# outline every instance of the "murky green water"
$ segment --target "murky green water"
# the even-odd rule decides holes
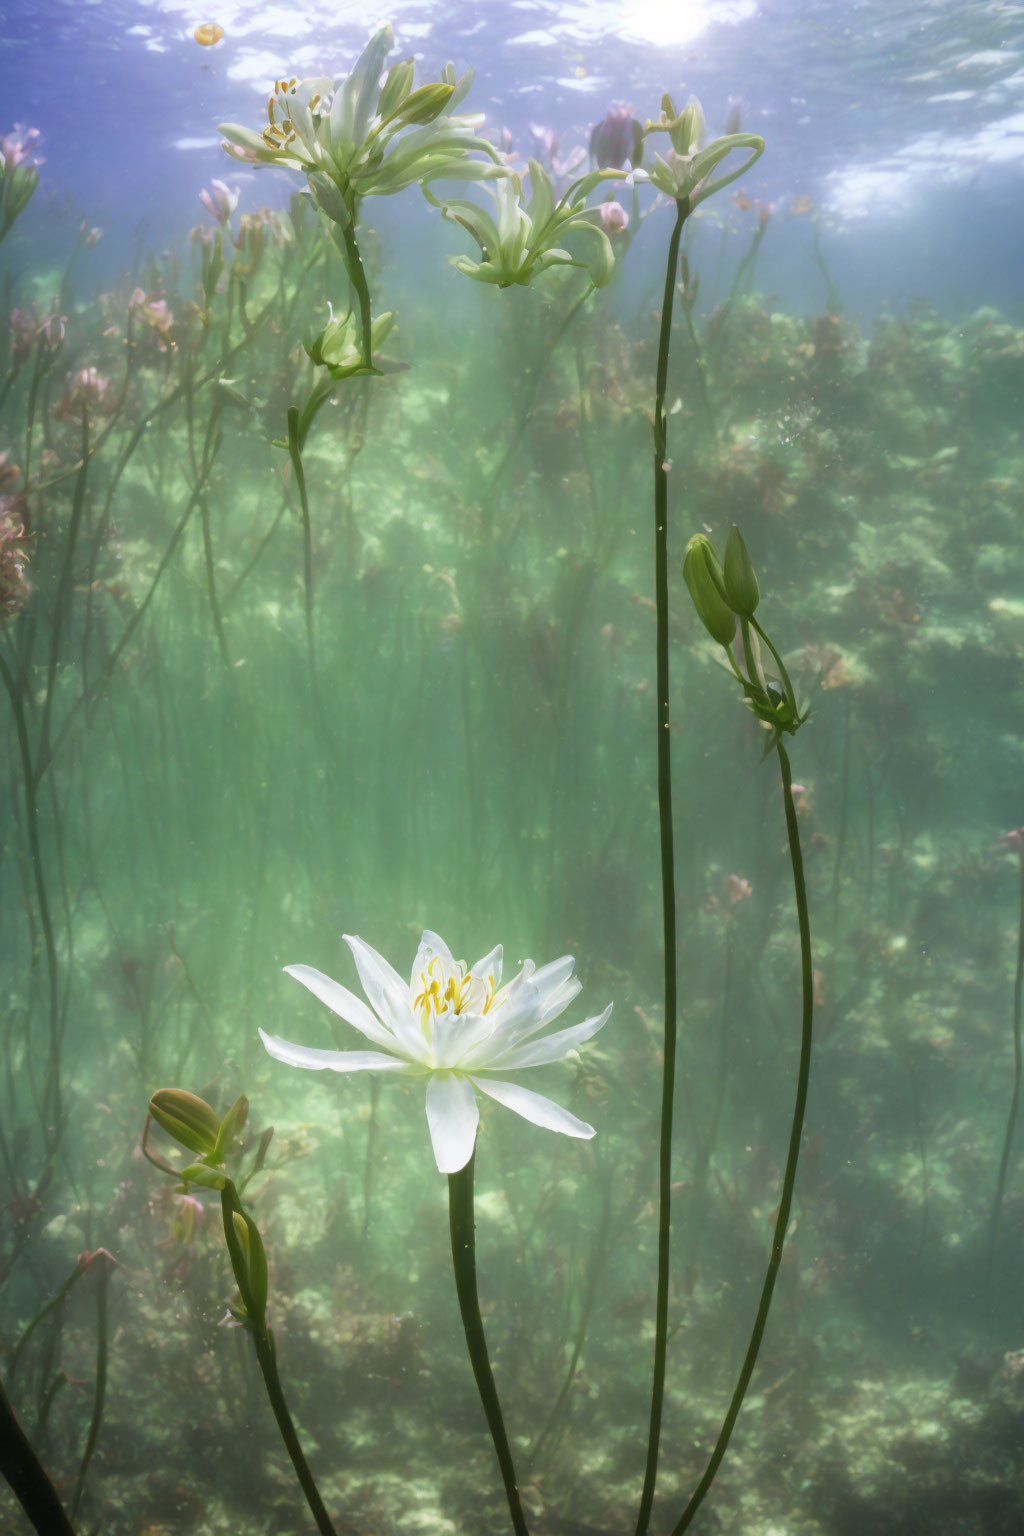
[[[0,1371],[15,1412],[79,1530],[113,1536],[307,1531],[314,1528],[271,1414],[225,1243],[218,1190],[175,1178],[189,1158],[152,1126],[141,1151],[149,1095],[172,1085],[202,1095],[221,1116],[243,1092],[251,1107],[231,1171],[261,1165],[242,1193],[269,1255],[269,1309],[284,1393],[338,1533],[489,1532],[508,1528],[506,1501],[466,1353],[449,1252],[447,1181],[431,1152],[422,1075],[303,1073],[267,1056],[257,1030],[326,1050],[369,1045],[281,971],[307,964],[363,995],[343,934],[360,936],[408,979],[424,928],[469,964],[502,943],[506,977],[571,953],[584,988],[557,1027],[615,1009],[581,1052],[524,1080],[597,1130],[592,1141],[553,1135],[481,1096],[475,1165],[477,1258],[484,1327],[531,1531],[631,1533],[643,1478],[654,1344],[664,997],[657,771],[652,433],[661,295],[672,208],[626,190],[615,278],[597,292],[577,266],[505,290],[452,278],[446,259],[472,242],[427,210],[363,204],[360,243],[375,314],[398,311],[381,376],[339,379],[301,446],[305,512],[286,422],[319,375],[301,347],[349,288],[343,259],[307,205],[227,226],[220,279],[202,288],[215,222],[180,261],[155,253],[95,296],[77,291],[75,269],[10,267],[1,434],[5,832],[0,867]],[[667,1390],[653,1530],[672,1530],[708,1461],[748,1343],[778,1213],[801,1039],[800,943],[778,766],[681,581],[686,540],[740,525],[761,579],[759,612],[811,717],[789,745],[812,931],[815,1050],[793,1211],[767,1331],[730,1450],[694,1528],[711,1533],[1007,1533],[1020,1527],[1022,1197],[1010,1113],[1020,886],[1021,759],[1023,331],[990,306],[849,318],[827,270],[799,313],[761,290],[759,209],[720,192],[726,237],[705,210],[687,225],[666,396],[671,700],[679,998]],[[5,1490],[0,1521],[13,1534],[31,1526]],[[410,1018],[431,1015],[414,973]],[[821,233],[811,207],[805,221],[808,262]]]

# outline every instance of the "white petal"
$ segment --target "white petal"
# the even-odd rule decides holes
[[[435,1066],[441,1068],[454,1068],[462,1055],[466,1052],[470,1041],[477,1038],[480,1016],[455,1012],[450,1009],[433,1017],[431,1028],[432,1052]]]
[[[485,1063],[481,1051],[467,1052],[463,1060],[464,1066],[485,1065],[488,1070],[509,1070],[546,1064],[562,1060],[579,1045],[593,1037],[606,1023],[612,1011],[610,1003],[602,1014],[591,1018],[577,1025],[525,1044],[517,1045],[497,1056],[492,1055]]]
[[[490,1097],[534,1124],[578,1139],[590,1139],[596,1134],[595,1129],[587,1123],[579,1119],[550,1099],[514,1083],[472,1075],[469,1081]]]
[[[448,1073],[439,1072],[431,1075],[426,1089],[426,1113],[435,1157],[439,1172],[457,1173],[467,1164],[473,1152],[479,1116],[474,1090],[470,1081],[463,1077]]]
[[[354,1027],[369,1039],[389,1050],[397,1048],[397,1042],[392,1031],[383,1025],[363,1002],[341,985],[316,969],[305,965],[294,965],[284,967],[286,973],[296,979],[337,1015]]]
[[[363,988],[373,1010],[394,1032],[406,1053],[419,1059],[425,1046],[422,1035],[412,1015],[408,985],[380,954],[357,936],[342,935],[353,955]]]
[[[534,1034],[554,1020],[572,1002],[582,989],[582,983],[573,976],[561,984],[556,995],[539,998],[534,1004],[522,1011],[509,1028],[504,1031],[507,1043],[518,1042]]]
[[[436,934],[429,930],[424,930],[413,964],[410,982],[410,993],[415,997],[423,988],[421,977],[428,969],[431,959],[438,956],[449,970],[454,967],[454,960],[446,943]]]
[[[571,974],[574,963],[573,956],[565,956],[535,972],[530,961],[525,962],[522,970],[500,993],[491,1012],[496,1016],[506,1049],[535,1033],[560,1014],[583,988],[581,982]]]
[[[442,1019],[435,1020],[433,1037],[435,1057],[438,1065],[460,1070],[465,1061],[479,1068],[484,1067],[492,1055],[509,1049],[494,1016],[493,1008],[488,1014],[461,1014],[454,1017],[454,1027],[449,1028],[446,1023],[439,1033]]]
[[[486,989],[488,982],[492,978],[495,994],[500,986],[502,967],[503,947],[499,944],[488,954],[474,964],[470,973],[475,979],[481,981]]]
[[[290,1065],[313,1070],[330,1070],[342,1073],[364,1070],[384,1070],[399,1071],[408,1070],[407,1064],[396,1057],[376,1052],[365,1051],[351,1052],[311,1048],[292,1043],[271,1035],[259,1029],[261,1039],[268,1053],[275,1058]]]

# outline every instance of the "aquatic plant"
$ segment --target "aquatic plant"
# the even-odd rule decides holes
[[[32,1444],[18,1420],[0,1379],[0,1472],[7,1481],[39,1536],[74,1536],[74,1529],[55,1488]]]
[[[438,198],[425,187],[427,198],[441,208],[444,216],[463,226],[478,244],[482,258],[478,263],[463,255],[455,259],[455,268],[473,279],[505,288],[515,285],[526,286],[533,277],[555,266],[584,268],[596,289],[610,281],[615,263],[612,247],[604,228],[601,208],[587,208],[586,199],[601,182],[623,177],[617,170],[597,169],[574,181],[556,202],[551,176],[536,159],[529,159],[529,198],[526,202],[521,177],[511,174],[489,189],[496,202],[495,218],[477,204],[462,199]],[[559,243],[572,235],[581,236],[591,252],[585,257],[574,256]]]
[[[25,129],[19,124],[0,139],[0,243],[4,240],[32,197],[38,184],[39,175],[37,166],[39,158],[35,151],[35,146],[41,136],[38,128]]]
[[[219,1191],[224,1236],[240,1299],[229,1308],[231,1316],[250,1336],[278,1428],[321,1536],[337,1536],[302,1449],[282,1388],[274,1339],[266,1318],[269,1290],[269,1273],[265,1249],[259,1229],[240,1199],[247,1185],[262,1168],[273,1133],[272,1128],[261,1135],[250,1167],[235,1180],[225,1170],[229,1159],[237,1161],[241,1151],[240,1138],[248,1117],[248,1099],[241,1094],[222,1119],[205,1100],[185,1089],[161,1089],[152,1095],[141,1147],[145,1155],[159,1170],[180,1180],[179,1190],[186,1195],[190,1185]],[[147,1136],[151,1119],[197,1159],[179,1171],[147,1150]]]
[[[1013,1082],[991,1213],[986,1265],[988,1286],[991,1290],[999,1225],[1012,1149],[1020,1099],[1024,1053],[1022,1046],[1022,1012],[1024,1008],[1024,828],[1016,828],[1001,837],[1000,842],[1018,853],[1019,871],[1019,911],[1017,953],[1014,984],[1012,1033],[1013,1047]]]
[[[426,1101],[427,1119],[438,1170],[457,1173],[473,1154],[479,1117],[474,1088],[535,1124],[574,1137],[589,1139],[595,1130],[547,1098],[495,1075],[564,1060],[606,1024],[613,1006],[579,1024],[527,1043],[562,1013],[582,988],[569,955],[538,969],[527,959],[517,974],[502,987],[502,949],[499,945],[470,968],[455,960],[443,939],[426,930],[418,947],[409,984],[373,948],[357,937],[345,935],[373,1012],[343,986],[308,965],[292,965],[284,970],[383,1051],[327,1051],[298,1045],[260,1031],[267,1053],[291,1066],[336,1072],[381,1071],[427,1076]]]
[[[689,1528],[723,1460],[757,1361],[788,1233],[810,1078],[814,1000],[814,984],[808,902],[791,766],[782,735],[794,735],[808,716],[799,705],[782,657],[755,615],[760,602],[759,583],[739,528],[732,526],[721,565],[706,535],[695,535],[688,544],[684,561],[684,576],[698,617],[722,650],[742,689],[744,703],[767,734],[764,755],[774,750],[778,759],[800,940],[802,1013],[797,1085],[781,1192],[775,1219],[769,1261],[748,1346],[723,1423],[706,1468],[679,1521],[673,1527],[671,1536],[680,1536]],[[767,646],[779,676],[768,677],[757,650],[757,639]],[[738,620],[743,661],[741,666],[733,652]]]
[[[31,541],[31,535],[26,527],[23,498],[16,496],[0,496],[0,619],[11,617],[20,611],[28,600],[31,590],[27,572],[29,562],[28,545]]]
[[[636,167],[642,163],[644,130],[643,125],[633,118],[631,108],[623,103],[609,109],[605,116],[592,130],[589,143],[589,155],[596,165],[602,167],[623,167],[627,162]]]
[[[346,310],[306,344],[312,361],[328,365],[327,379],[314,381],[303,403],[290,409],[287,438],[274,440],[288,450],[300,495],[304,553],[308,653],[311,683],[316,696],[313,614],[311,518],[301,454],[310,425],[338,379],[380,374],[388,369],[373,351],[393,325],[393,316],[373,317],[370,291],[358,242],[359,207],[366,196],[392,195],[418,183],[426,194],[429,183],[438,179],[469,181],[507,175],[497,151],[476,133],[483,117],[455,113],[473,83],[472,70],[457,79],[450,64],[441,80],[413,88],[414,64],[411,58],[392,65],[382,86],[379,79],[395,40],[391,26],[385,24],[371,38],[348,76],[279,79],[267,103],[268,126],[259,133],[231,122],[220,125],[226,151],[241,162],[300,170],[306,175],[308,190],[342,256],[358,318],[355,349],[350,342],[350,310]]]
[[[656,1483],[667,1353],[672,1171],[672,1131],[675,1084],[677,1017],[677,956],[675,870],[671,762],[668,551],[669,518],[668,489],[669,458],[666,402],[674,295],[684,226],[696,205],[742,175],[763,153],[764,141],[760,136],[733,132],[700,149],[705,117],[695,96],[679,115],[669,94],[663,96],[660,121],[647,120],[643,136],[667,132],[672,146],[666,158],[656,154],[654,171],[637,170],[634,177],[646,177],[675,204],[675,219],[669,239],[656,368],[653,431],[656,705],[655,709],[664,978],[664,1036],[659,1171],[659,1236],[654,1359],[647,1459],[635,1536],[644,1536],[650,1520]],[[711,175],[733,150],[749,150],[743,164],[711,181]]]
[[[472,85],[472,71],[458,79],[449,65],[442,80],[413,89],[414,67],[412,58],[392,65],[382,87],[379,78],[395,40],[389,24],[374,34],[348,76],[279,80],[267,103],[268,126],[260,133],[232,123],[220,124],[227,152],[242,162],[302,170],[315,204],[333,228],[357,300],[364,371],[374,373],[370,297],[356,236],[361,200],[367,196],[392,195],[417,183],[423,188],[436,179],[478,180],[505,174],[496,151],[476,133],[481,117],[454,114]]]
[[[475,1201],[484,1318],[531,1523],[628,1530],[638,1485],[653,1271],[651,1178],[661,1016],[648,740],[655,613],[636,513],[638,464],[648,449],[655,326],[616,324],[585,267],[549,269],[506,303],[483,286],[415,317],[426,368],[400,379],[340,385],[309,472],[309,498],[336,488],[337,513],[315,529],[325,730],[303,716],[303,565],[288,536],[297,480],[266,445],[290,402],[362,361],[358,311],[338,314],[339,263],[311,198],[296,194],[290,213],[213,226],[183,266],[158,256],[87,305],[54,294],[53,348],[24,294],[3,376],[17,520],[31,531],[31,590],[0,632],[30,747],[25,768],[12,709],[2,890],[8,982],[0,1048],[0,1265],[7,1393],[70,1506],[98,1393],[98,1272],[62,1290],[77,1253],[107,1241],[127,1267],[109,1274],[111,1350],[102,1427],[78,1507],[83,1525],[245,1530],[307,1519],[263,1404],[248,1332],[215,1322],[242,1294],[225,1265],[221,1220],[197,1222],[188,1245],[166,1240],[196,1208],[137,1165],[137,1119],[154,1082],[187,1082],[227,1103],[249,1072],[276,1081],[291,1135],[318,1156],[241,1194],[274,1256],[268,1309],[294,1415],[331,1509],[382,1532],[413,1523],[501,1529],[501,1495],[465,1361],[451,1349],[451,1280],[414,1083],[404,1115],[378,1073],[334,1093],[265,1061],[255,1028],[290,1035],[267,968],[365,917],[388,955],[417,944],[400,918],[434,910],[443,932],[500,918],[509,953],[572,951],[626,1016],[583,1051],[570,1107],[601,1132],[587,1145],[545,1144],[512,1115],[485,1117]],[[912,1439],[926,1398],[891,1359],[894,1322],[914,1309],[916,1374],[934,1370],[935,1401],[982,1401],[986,1351],[1004,1343],[997,1307],[954,1399],[947,1365],[973,1320],[939,1308],[986,1246],[991,1209],[975,1199],[980,1152],[1004,1136],[1010,1040],[991,1030],[1003,989],[1002,872],[987,853],[993,813],[1013,827],[1018,753],[987,679],[1010,701],[1021,653],[1015,525],[1021,465],[1013,405],[1024,341],[995,310],[955,326],[922,309],[879,319],[872,337],[749,291],[751,223],[730,214],[717,277],[714,219],[686,221],[674,285],[676,348],[668,375],[669,491],[721,549],[727,517],[771,560],[754,618],[777,596],[801,648],[778,646],[800,697],[820,688],[806,787],[792,786],[811,894],[845,919],[815,958],[815,1019],[829,1024],[833,1071],[805,1139],[783,1261],[757,1366],[766,1409],[743,1403],[743,1466],[715,1483],[722,1523],[742,1530],[797,1502],[804,1520],[870,1524],[882,1501],[846,1477]],[[793,752],[779,667],[751,624],[753,726],[733,707],[683,595],[669,521],[672,713],[679,861],[679,1052],[668,1388],[655,1527],[670,1527],[668,1478],[698,1483],[700,1448],[748,1332],[743,1287],[761,1284],[791,1107],[769,1088],[788,1053],[797,928],[778,827],[761,809],[774,775],[742,771],[754,737]],[[32,848],[33,829],[56,946],[62,1127],[50,1137],[47,950]],[[319,361],[296,349],[311,320],[331,302]],[[735,922],[724,916],[733,868],[756,888]],[[81,475],[86,475],[69,580],[62,581]],[[1017,1218],[1008,1177],[997,1258]],[[1019,1494],[1004,1469],[991,1476],[1012,1509]],[[403,253],[380,245],[398,286]]]
[[[427,1077],[426,1115],[438,1171],[448,1174],[451,1248],[461,1314],[472,1367],[501,1470],[514,1529],[521,1536],[527,1531],[510,1447],[487,1350],[478,1297],[475,1256],[474,1179],[475,1147],[479,1118],[476,1089],[535,1125],[575,1138],[590,1139],[595,1129],[546,1097],[506,1079],[504,1074],[566,1059],[603,1027],[612,1012],[610,1003],[601,1014],[553,1034],[541,1034],[582,990],[570,955],[537,969],[529,959],[509,982],[502,985],[502,946],[498,946],[469,968],[455,959],[445,942],[430,930],[423,932],[408,985],[377,951],[357,937],[345,935],[372,1011],[343,986],[311,967],[293,964],[284,970],[382,1051],[334,1051],[295,1045],[259,1030],[265,1048],[275,1058],[298,1068],[341,1072],[386,1071]]]

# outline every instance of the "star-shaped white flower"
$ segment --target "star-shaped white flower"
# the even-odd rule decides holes
[[[343,986],[308,965],[287,966],[284,970],[381,1050],[341,1051],[304,1047],[258,1031],[269,1054],[287,1064],[312,1070],[352,1071],[379,1070],[426,1076],[426,1114],[438,1170],[455,1174],[472,1157],[479,1118],[476,1089],[535,1124],[576,1138],[590,1139],[595,1129],[551,1100],[508,1079],[506,1073],[563,1060],[604,1027],[612,1008],[577,1025],[534,1039],[572,1002],[582,985],[573,975],[574,958],[567,955],[537,970],[529,959],[511,981],[501,987],[502,950],[500,945],[467,970],[435,933],[424,931],[407,984],[381,955],[359,938],[346,935],[370,1007]]]

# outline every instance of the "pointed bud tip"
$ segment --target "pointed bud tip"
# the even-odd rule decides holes
[[[760,600],[759,586],[754,568],[739,528],[733,524],[728,535],[722,572],[727,600],[736,613],[747,619],[752,618]]]

